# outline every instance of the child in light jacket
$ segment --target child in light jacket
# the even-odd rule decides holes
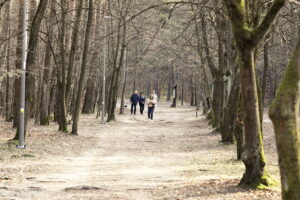
[[[146,103],[148,107],[148,118],[152,120],[153,120],[153,116],[156,103],[157,105],[157,100],[153,97],[155,96],[151,94],[149,98]]]

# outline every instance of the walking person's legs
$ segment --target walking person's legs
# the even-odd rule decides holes
[[[133,108],[134,104],[132,102],[131,107],[131,114],[133,114]]]
[[[154,108],[155,107],[152,107],[151,112],[151,118],[153,121]]]
[[[143,104],[139,103],[140,114],[142,114],[142,105]]]
[[[134,104],[134,115],[136,115],[136,110],[137,104]]]
[[[151,116],[151,107],[148,107],[148,117],[150,120]]]
[[[143,115],[144,107],[144,105],[142,104],[140,104],[140,114]]]

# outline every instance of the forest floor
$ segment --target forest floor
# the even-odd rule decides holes
[[[220,134],[211,134],[212,130],[203,116],[196,118],[194,108],[188,107],[170,108],[165,104],[160,104],[155,113],[155,119],[152,121],[141,115],[130,115],[128,109],[126,115],[117,116],[117,121],[102,126],[94,115],[82,115],[80,119],[79,137],[57,132],[57,127],[54,123],[47,127],[30,124],[26,142],[27,150],[16,149],[13,145],[9,145],[5,142],[15,134],[10,124],[0,120],[0,199],[11,200],[22,199],[26,200],[45,199],[54,200],[58,199],[71,200],[197,200],[251,200],[255,199],[264,200],[281,200],[279,187],[268,190],[249,190],[236,187],[243,174],[244,166],[240,161],[236,161],[235,145],[220,144]],[[265,134],[264,132],[265,147],[268,160],[268,172],[279,181],[277,158],[271,123],[267,118],[264,124]]]

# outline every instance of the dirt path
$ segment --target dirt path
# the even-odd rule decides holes
[[[211,131],[204,118],[195,119],[195,110],[188,107],[173,109],[161,105],[155,113],[155,120],[151,121],[140,115],[133,116],[129,115],[118,116],[118,121],[103,126],[92,116],[82,116],[80,133],[79,137],[62,136],[48,141],[44,141],[39,145],[32,143],[24,153],[12,148],[10,154],[3,156],[0,167],[0,199],[52,199],[77,199],[138,200],[151,200],[162,199],[169,200],[184,199],[188,200],[199,199],[223,200],[228,199],[280,199],[279,191],[250,191],[235,187],[243,172],[243,165],[235,160],[234,146],[223,145],[218,143],[220,136],[209,134]],[[277,177],[278,171],[277,166],[270,165],[269,172]],[[34,141],[35,133],[30,136]],[[43,133],[37,133],[41,138]],[[3,153],[8,149],[2,148]],[[35,130],[40,130],[38,126]]]

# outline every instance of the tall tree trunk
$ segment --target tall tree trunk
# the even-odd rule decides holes
[[[7,121],[11,121],[11,109],[10,96],[11,98],[10,89],[10,79],[9,74],[7,74],[6,77],[6,83],[5,108],[5,120]],[[6,37],[8,38],[10,38],[10,22],[9,24],[10,16],[10,4],[11,6],[10,2],[5,5],[5,14],[6,12],[5,21],[5,26]],[[10,39],[8,39],[7,43],[6,44],[6,67],[7,73],[11,72],[10,71]]]
[[[47,30],[48,30],[48,35],[46,47],[44,63],[43,73],[41,91],[40,112],[40,125],[48,125],[49,123],[49,114],[48,110],[50,98],[49,85],[51,70],[50,71],[51,65],[51,59],[52,55],[51,48],[51,44],[53,37],[53,30],[52,26],[54,22],[55,17],[55,13],[54,6],[55,4],[53,0],[51,4],[51,9],[49,17],[49,22]]]
[[[66,96],[66,101],[68,104],[68,99],[69,99],[72,82],[73,72],[76,50],[77,49],[78,37],[79,30],[81,18],[83,5],[83,0],[76,0],[78,1],[76,9],[76,14],[74,28],[72,34],[71,50],[70,50],[68,66],[67,78],[66,87],[66,93],[65,98]]]
[[[115,120],[115,111],[117,100],[117,96],[120,83],[120,73],[123,65],[124,59],[124,54],[126,46],[126,33],[127,29],[126,24],[125,22],[123,26],[123,31],[121,35],[121,21],[122,23],[124,22],[120,20],[118,26],[117,46],[116,48],[114,62],[113,67],[113,75],[111,81],[110,93],[109,98],[108,116],[107,121],[109,122]],[[121,46],[118,67],[117,64],[119,46]]]
[[[261,121],[263,121],[264,107],[266,92],[267,79],[268,75],[269,61],[269,46],[267,41],[266,44],[265,43],[263,52],[264,62],[263,74],[262,81],[262,93],[260,101],[260,105]]]
[[[89,47],[89,41],[91,33],[91,28],[93,21],[93,0],[89,0],[88,17],[87,26],[86,24],[86,29],[85,33],[86,33],[85,37],[83,53],[81,69],[80,77],[78,87],[76,99],[75,103],[75,107],[73,115],[73,119],[72,132],[73,135],[78,135],[78,130],[79,112],[80,108],[81,98],[83,87],[87,62],[88,53]]]
[[[26,87],[25,100],[26,98],[25,105],[25,134],[28,121],[32,114],[33,110],[34,103],[35,85],[35,76],[36,68],[35,64],[36,60],[36,48],[37,48],[39,32],[41,23],[47,6],[48,0],[40,0],[37,10],[34,17],[33,18],[32,23],[30,27],[30,33],[28,46],[28,50],[26,62]],[[16,132],[15,140],[19,137],[19,125]]]
[[[238,96],[237,103],[237,114],[235,118],[233,131],[236,139],[236,145],[237,155],[237,159],[240,160],[242,159],[242,155],[244,144],[244,138],[243,121],[242,111],[241,102],[241,96],[240,91]]]
[[[23,37],[24,35],[22,34],[23,20],[23,15],[24,11],[23,2],[25,0],[20,0],[18,6],[19,4],[18,15],[18,32],[17,39],[16,52],[16,56],[15,65],[17,70],[21,70],[22,66],[22,62],[20,58],[22,57]],[[19,122],[20,118],[19,114],[20,112],[20,90],[21,80],[20,76],[17,76],[14,81],[14,101],[13,105],[14,117],[13,127],[15,128],[19,126]],[[18,135],[13,139],[17,139],[16,140],[18,139]]]
[[[278,153],[281,179],[282,197],[283,200],[300,200],[300,138],[298,122],[299,114],[299,97],[300,65],[300,34],[299,36],[298,43],[293,56],[287,68],[284,76],[277,91],[276,96],[270,107],[270,117],[274,125],[276,142]]]
[[[168,86],[167,97],[167,101],[170,101],[171,100],[171,96],[172,88],[171,89],[172,85],[172,78],[170,76],[172,75],[169,74]]]
[[[224,85],[223,76],[220,72],[219,69],[213,81],[213,82],[212,103],[211,101],[213,113],[214,118],[212,119],[211,123],[213,127],[217,127],[220,125],[222,117],[223,108],[224,90]]]
[[[260,118],[257,81],[255,71],[255,60],[254,53],[259,43],[265,36],[268,32],[272,24],[276,18],[280,10],[285,4],[286,0],[274,0],[271,5],[266,14],[255,27],[251,27],[253,26],[247,22],[247,13],[244,1],[224,0],[223,1],[227,8],[229,17],[232,24],[232,30],[234,35],[240,61],[241,89],[242,107],[244,114],[244,125],[245,143],[242,158],[246,168],[243,178],[241,180],[240,184],[255,187],[253,188],[266,187],[274,184],[274,180],[271,179],[265,169],[266,162],[264,153]],[[260,19],[260,15],[256,18]]]
[[[241,71],[240,70],[241,80],[241,88],[242,108],[244,113],[244,127],[245,141],[244,150],[242,154],[242,160],[246,166],[246,170],[240,184],[251,185],[251,184],[258,185],[262,183],[265,185],[268,185],[265,178],[267,175],[265,168],[266,163],[264,154],[262,136],[259,111],[258,98],[257,84],[255,72],[254,54],[254,50],[250,47],[245,46],[244,49],[239,51]]]
[[[57,81],[58,89],[57,87],[58,101],[58,117],[59,131],[66,132],[68,131],[66,115],[66,103],[65,99],[66,95],[66,87],[65,58],[65,34],[66,26],[65,28],[66,22],[66,13],[65,9],[66,5],[65,0],[61,0],[61,23],[59,39],[60,57],[60,67],[58,67],[57,74]]]
[[[93,40],[97,42],[92,43],[93,54],[91,60],[91,64],[89,72],[89,77],[87,82],[86,91],[82,111],[83,114],[90,114],[94,113],[95,104],[96,98],[96,86],[98,75],[100,70],[98,70],[98,66],[99,60],[98,56],[99,54],[97,50],[100,49],[100,43],[98,39],[100,36],[101,14],[100,9],[101,4],[99,2],[97,8],[97,12],[98,13],[94,14],[94,21],[96,21],[96,24],[92,31],[93,31]]]
[[[238,76],[240,75],[236,75],[230,91],[228,102],[224,112],[223,119],[220,128],[220,130],[222,138],[222,142],[227,143],[234,143],[234,124],[235,120],[238,110],[238,101],[240,93],[240,79]]]
[[[177,106],[177,86],[176,84],[173,88],[173,101],[171,107],[176,108]]]
[[[182,78],[183,82],[182,80],[181,93],[181,104],[183,107],[184,103],[184,96],[185,92],[184,94],[185,80],[185,72],[183,72],[183,80]]]
[[[195,104],[194,99],[194,95],[195,97],[194,92],[194,77],[192,73],[191,80],[190,90],[191,92],[191,97],[190,106],[194,106],[194,102]]]
[[[125,95],[126,91],[127,77],[127,50],[125,54],[126,59],[124,61],[124,68],[123,77],[124,75],[123,79],[124,81],[122,90],[121,101],[120,114],[124,114],[125,110]]]

